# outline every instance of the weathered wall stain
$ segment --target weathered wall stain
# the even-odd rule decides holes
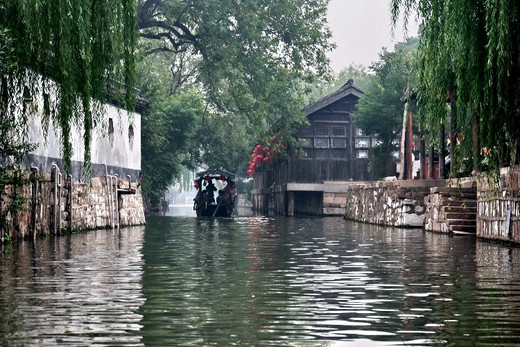
[[[55,165],[50,173],[40,173],[36,168],[26,174],[31,176],[31,183],[20,188],[20,192],[26,201],[20,212],[14,215],[8,215],[9,228],[6,235],[2,234],[2,242],[6,236],[13,239],[24,239],[53,234],[57,235],[73,231],[144,224],[145,219],[142,194],[140,186],[135,182],[126,181],[110,175],[92,178],[89,183],[73,182],[70,176],[64,177]]]
[[[428,180],[424,181],[398,181],[358,182],[349,184],[346,196],[345,218],[368,223],[404,227],[423,227],[424,223],[427,198],[431,187],[439,186],[445,184],[445,180]]]
[[[477,214],[477,236],[483,238],[520,244],[520,167],[514,169],[506,168],[502,170],[499,181],[495,182],[484,174],[479,175],[477,183],[478,191]]]

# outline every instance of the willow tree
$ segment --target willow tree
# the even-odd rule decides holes
[[[27,116],[31,115],[20,111],[28,101],[43,100],[44,125],[48,126],[51,121],[60,133],[65,170],[70,171],[73,149],[71,143],[71,132],[74,125],[84,129],[83,135],[85,150],[85,164],[89,172],[90,156],[91,130],[99,119],[101,109],[95,100],[104,100],[104,92],[110,92],[126,96],[127,107],[131,107],[134,103],[133,87],[135,83],[134,60],[134,53],[137,40],[135,0],[69,0],[65,1],[35,0],[4,0],[0,5],[0,30],[4,30],[11,39],[10,46],[13,59],[11,65],[2,67],[2,107],[4,116],[20,114]],[[3,38],[0,47],[5,44]]]
[[[520,3],[516,0],[424,0],[392,0],[392,12],[395,24],[398,17],[403,14],[408,18],[418,20],[421,26],[421,41],[419,49],[420,61],[419,71],[420,83],[418,94],[423,113],[428,115],[428,123],[432,129],[447,122],[448,109],[451,109],[453,133],[459,132],[458,139],[462,141],[455,154],[455,158],[460,160],[465,157],[473,157],[473,169],[477,172],[483,155],[489,155],[494,167],[506,164],[514,164],[517,160],[518,141],[520,134],[520,27],[519,23]],[[447,101],[451,107],[447,108]]]

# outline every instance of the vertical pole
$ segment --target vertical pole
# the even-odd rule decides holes
[[[113,224],[112,226],[113,220],[112,204],[111,187],[110,189],[111,182],[111,178],[109,178],[107,166],[108,165],[104,164],[103,165],[105,169],[105,180],[107,197],[106,198],[106,206],[108,210],[108,216],[107,225],[110,225],[113,229]]]
[[[349,171],[350,169],[349,177],[350,179],[354,179],[354,165],[356,158],[356,154],[354,149],[355,145],[355,131],[352,120],[351,116],[349,116],[350,121],[349,125],[350,129],[350,137],[348,145],[349,147]]]
[[[429,179],[433,179],[434,177],[434,148],[432,135],[430,133],[429,138],[429,142],[428,161],[428,177]]]
[[[293,191],[289,191],[287,192],[288,200],[288,210],[287,212],[288,216],[294,216],[294,193]]]
[[[421,129],[420,136],[420,149],[419,147],[420,153],[420,179],[423,180],[427,177],[426,176],[425,168],[426,170],[425,145],[424,133]]]
[[[57,185],[57,233],[61,234],[61,229],[62,225],[61,220],[61,216],[62,198],[61,200],[62,192],[62,176],[61,172],[58,171],[57,178],[58,176]]]
[[[413,179],[413,155],[412,151],[413,147],[413,137],[412,130],[413,116],[413,112],[410,110],[408,113],[408,129],[407,133],[408,141],[408,151],[407,155],[408,161],[408,173],[407,178],[409,179]]]
[[[440,132],[440,136],[439,157],[439,178],[444,179],[445,177],[445,149],[446,145],[445,136],[445,127],[443,123],[441,126]]]
[[[408,103],[406,103],[404,108],[403,119],[401,136],[400,151],[400,171],[399,180],[400,178],[402,180],[406,178],[405,158],[406,154],[405,149],[406,133],[407,115],[408,107]]]
[[[480,170],[480,164],[479,159],[480,161],[479,153],[480,149],[479,132],[479,117],[476,112],[473,116],[472,121],[472,128],[473,146],[472,150],[473,158],[473,170],[472,175],[476,175]]]
[[[119,218],[119,204],[117,188],[118,182],[118,177],[116,176],[112,176],[112,183],[111,187],[112,191],[112,196],[114,200],[113,208],[114,217],[115,217],[112,224],[112,228],[117,227],[118,229],[120,225]]]
[[[58,206],[57,202],[58,198],[57,189],[57,182],[58,178],[57,167],[54,163],[51,171],[51,179],[53,183],[53,193],[52,220],[51,219],[52,226],[52,232],[55,236],[56,235],[57,225],[57,206]]]
[[[408,79],[405,93],[406,101],[404,105],[403,117],[401,137],[400,150],[400,172],[399,179],[403,180],[404,179],[406,178],[405,171],[405,154],[406,156],[405,150],[406,132],[407,116],[409,104],[408,103],[409,85],[409,81]]]
[[[456,112],[455,106],[454,97],[452,93],[449,94],[451,95],[450,102],[450,139],[449,137],[450,143],[449,149],[450,161],[450,174],[449,172],[450,177],[454,176],[455,171],[454,164],[455,150],[457,135]]]
[[[32,185],[31,206],[31,231],[32,235],[30,235],[33,239],[33,241],[36,237],[36,229],[37,211],[36,213],[37,208],[38,186],[39,186],[38,177],[39,170],[36,166],[31,168],[33,179]]]
[[[73,228],[73,197],[72,199],[73,193],[73,185],[72,176],[70,173],[68,176],[69,193],[68,196],[69,204],[68,202],[69,210],[69,232],[72,232]]]

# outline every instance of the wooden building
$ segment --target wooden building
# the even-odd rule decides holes
[[[292,157],[282,163],[257,171],[254,176],[254,186],[252,197],[254,208],[265,213],[292,215],[300,213],[318,215],[336,214],[343,215],[345,199],[340,196],[346,183],[350,181],[370,180],[369,163],[369,150],[375,143],[376,139],[364,135],[356,128],[351,116],[363,91],[355,85],[351,79],[343,87],[303,109],[308,118],[310,125],[299,129],[298,137],[305,142],[299,157]]]

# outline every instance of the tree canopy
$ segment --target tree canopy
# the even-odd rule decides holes
[[[371,153],[376,177],[382,177],[391,174],[390,166],[392,159],[392,153],[396,148],[393,142],[402,130],[402,124],[404,105],[403,98],[412,76],[412,67],[417,39],[410,39],[405,43],[396,45],[394,52],[390,52],[385,49],[380,53],[380,60],[371,67],[375,74],[364,94],[358,102],[356,111],[353,115],[356,126],[363,130],[367,135],[377,135],[380,143]]]
[[[263,1],[251,0],[221,1],[139,0],[137,13],[139,33],[141,38],[139,46],[139,87],[146,98],[150,99],[150,111],[163,103],[153,101],[161,98],[165,100],[180,94],[196,92],[200,96],[201,108],[197,113],[192,113],[190,126],[195,126],[195,134],[176,153],[183,158],[180,162],[189,166],[203,163],[213,167],[221,166],[231,171],[245,171],[249,153],[256,143],[266,142],[276,133],[281,130],[290,137],[306,120],[300,109],[305,105],[303,97],[309,85],[320,76],[328,76],[330,72],[326,54],[333,46],[330,41],[331,35],[326,22],[327,0],[267,0]],[[178,169],[163,173],[163,182],[171,181]],[[168,122],[176,123],[181,118],[169,117]],[[155,122],[154,117],[148,115],[146,122]],[[151,126],[150,131],[165,129]],[[188,125],[184,123],[176,126],[182,128]],[[145,177],[148,169],[143,165]]]
[[[451,102],[452,116],[452,134],[460,132],[459,138],[463,139],[454,159],[473,156],[474,170],[478,170],[481,157],[480,148],[487,149],[482,153],[489,153],[496,166],[504,164],[515,163],[517,156],[518,140],[520,133],[520,30],[519,22],[520,4],[517,0],[476,0],[472,1],[458,0],[445,1],[439,0],[392,0],[392,10],[394,21],[402,14],[419,22],[421,26],[421,40],[419,48],[420,63],[418,67],[419,84],[418,95],[420,107],[425,111],[429,127],[434,128],[447,122],[446,100]]]
[[[309,94],[307,95],[308,99],[306,104],[314,103],[315,101],[336,91],[342,87],[349,79],[353,80],[355,85],[363,90],[367,90],[372,82],[374,75],[369,68],[360,64],[352,64],[347,67],[342,69],[339,73],[334,73],[331,79],[322,79],[314,83]]]
[[[331,34],[326,23],[327,0],[268,0],[260,2],[256,0],[240,0],[225,2],[214,0],[198,1],[160,0],[138,0],[138,26],[142,40],[141,51],[144,55],[160,52],[167,52],[171,54],[172,69],[182,73],[180,61],[173,58],[181,54],[187,57],[188,62],[194,69],[188,69],[209,106],[215,111],[228,116],[237,116],[249,130],[254,129],[249,135],[262,136],[275,132],[295,121],[302,122],[301,103],[302,84],[314,80],[316,76],[330,74],[326,53],[334,46],[329,42]]]

